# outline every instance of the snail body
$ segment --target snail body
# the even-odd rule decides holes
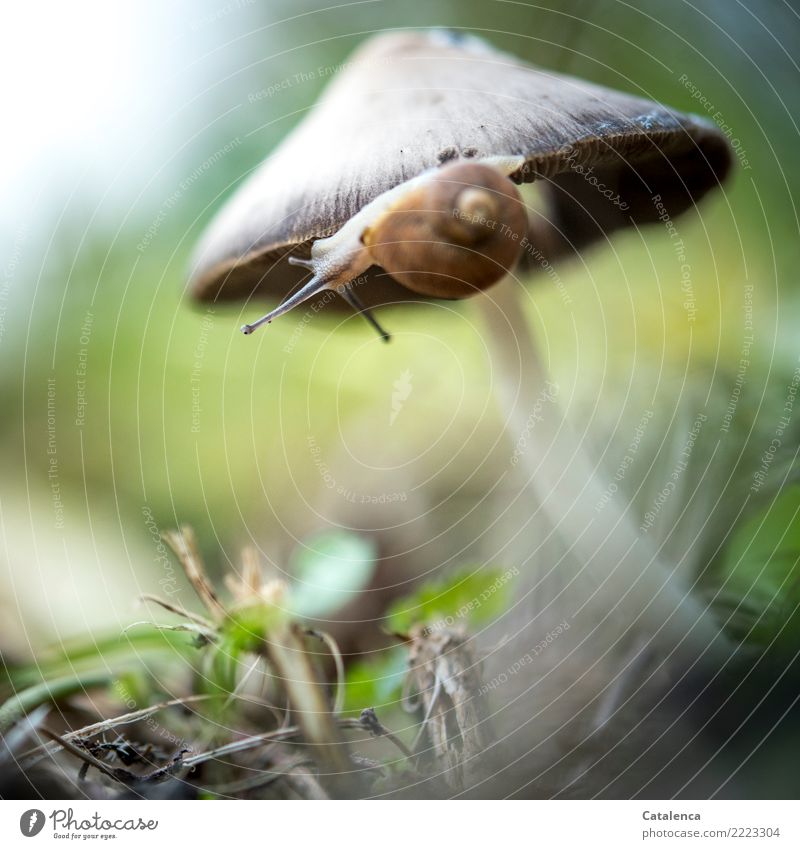
[[[349,284],[371,266],[377,264],[402,285],[423,296],[447,299],[465,298],[493,285],[512,269],[520,255],[527,226],[527,213],[514,184],[507,178],[525,163],[521,156],[462,161],[427,171],[377,196],[332,236],[315,241],[308,260],[290,256],[289,261],[313,271],[313,277],[297,292],[269,314],[242,329],[247,334],[325,289],[334,289],[377,326],[384,338],[389,339],[359,302]]]

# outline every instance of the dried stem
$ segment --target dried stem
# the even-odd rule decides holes
[[[211,614],[215,620],[225,619],[226,612],[207,577],[194,532],[189,526],[183,526],[179,531],[171,530],[164,532],[162,536],[178,558],[194,590]]]
[[[285,627],[270,634],[269,639],[264,642],[264,652],[287,695],[307,743],[313,746],[315,757],[321,765],[332,773],[345,773],[351,768],[346,745],[340,735],[334,717],[326,700],[324,692],[303,641],[303,631],[298,625],[291,623]]]

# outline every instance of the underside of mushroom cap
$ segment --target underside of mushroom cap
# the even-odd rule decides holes
[[[313,241],[333,234],[377,195],[427,170],[457,158],[522,155],[526,162],[511,178],[520,183],[538,182],[544,201],[530,214],[530,250],[523,253],[523,267],[540,268],[545,260],[577,254],[586,246],[625,226],[655,222],[664,211],[676,217],[725,179],[731,164],[729,145],[718,129],[701,118],[681,114],[659,104],[530,66],[474,37],[436,31],[387,33],[373,37],[358,49],[302,122],[235,193],[203,234],[192,262],[190,286],[194,297],[205,301],[265,296],[279,301],[297,289],[308,273],[286,261],[290,255],[307,257]],[[367,306],[420,299],[375,266],[357,291]]]

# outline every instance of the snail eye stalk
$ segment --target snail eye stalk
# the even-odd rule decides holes
[[[297,292],[285,300],[275,309],[260,318],[252,324],[246,324],[241,327],[242,334],[249,335],[261,326],[270,323],[276,318],[284,314],[300,304],[313,297],[329,286],[327,281],[318,277],[314,276]]]
[[[371,312],[356,295],[350,286],[346,285],[336,290],[357,313],[361,314],[376,331],[383,341],[387,343],[391,341],[391,335],[384,329]]]

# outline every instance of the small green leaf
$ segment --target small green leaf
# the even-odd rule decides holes
[[[504,570],[478,567],[449,574],[445,579],[426,583],[414,593],[393,603],[388,610],[388,627],[392,630],[401,633],[407,632],[414,624],[424,624],[435,627],[450,627],[459,624],[472,626],[490,621],[501,613],[506,607],[511,585],[518,572],[516,568]]]
[[[221,627],[222,640],[234,654],[249,652],[259,653],[262,649],[264,641],[268,639],[270,632],[283,626],[287,620],[285,611],[270,602],[254,601],[231,609],[228,617]]]
[[[373,707],[379,711],[383,708],[397,707],[400,697],[402,684],[407,668],[407,651],[400,645],[383,651],[374,658],[360,661],[350,665],[347,672],[345,694],[345,712],[360,713],[365,707]]]
[[[364,537],[340,531],[331,531],[319,534],[294,553],[291,563],[295,580],[290,593],[290,608],[295,615],[304,618],[318,618],[334,612],[349,602],[368,585],[374,573],[376,554],[374,545]]]

